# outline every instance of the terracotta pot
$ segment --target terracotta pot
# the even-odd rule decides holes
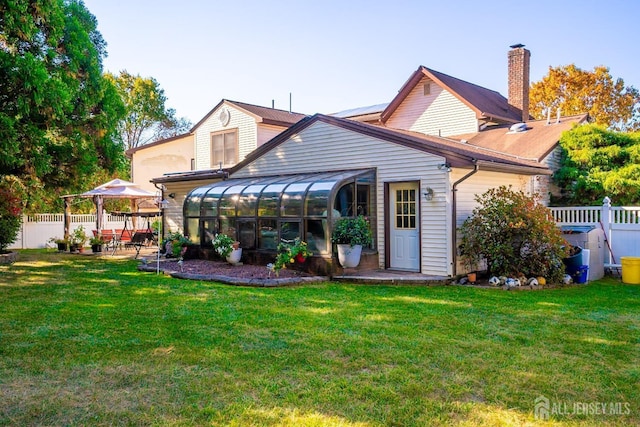
[[[471,273],[469,273],[467,274],[467,278],[471,283],[475,283],[477,279],[477,276],[475,272]]]

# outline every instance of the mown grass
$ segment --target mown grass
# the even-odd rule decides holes
[[[640,417],[640,286],[623,284],[611,278],[585,286],[530,292],[511,292],[463,287],[421,287],[359,286],[331,283],[278,289],[242,288],[203,282],[179,280],[136,271],[136,261],[91,258],[43,251],[24,251],[18,264],[0,267],[0,425],[301,425],[305,426],[518,425],[639,425]],[[572,414],[574,403],[627,403],[628,413],[620,415]],[[534,399],[541,395],[568,409],[545,423],[534,418]]]

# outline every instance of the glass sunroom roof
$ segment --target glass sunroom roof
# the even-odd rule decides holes
[[[344,182],[362,176],[371,179],[374,170],[368,169],[360,170],[339,171],[303,174],[246,178],[230,179],[199,187],[191,191],[185,201],[185,214],[192,217],[201,216],[207,217],[226,216],[293,216],[320,215],[322,211],[326,211],[331,192]]]

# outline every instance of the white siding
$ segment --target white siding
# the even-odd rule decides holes
[[[183,205],[187,194],[195,188],[215,182],[220,181],[217,179],[213,179],[209,180],[204,180],[181,182],[165,183],[165,198],[169,203],[168,207],[164,210],[166,232],[177,232],[184,233],[184,228]],[[175,197],[171,198],[167,195],[171,193],[175,193]]]
[[[450,209],[447,194],[447,173],[438,169],[437,165],[444,160],[440,157],[401,146],[320,122],[316,122],[233,175],[232,178],[252,176],[354,169],[373,168],[377,170],[376,195],[376,233],[380,267],[384,268],[384,211],[386,204],[384,200],[384,182],[420,181],[421,193],[429,186],[435,191],[435,199],[427,202],[420,196],[422,249],[421,270],[422,274],[439,275],[450,275],[450,254],[447,223]]]
[[[257,130],[256,121],[254,117],[227,104],[222,104],[222,106],[215,111],[194,131],[195,145],[196,170],[201,170],[217,168],[217,165],[211,165],[211,133],[220,131],[237,129],[238,133],[239,150],[238,154],[240,162],[249,153],[257,147]],[[228,109],[230,113],[230,118],[229,123],[223,127],[218,118],[219,113],[222,108]]]
[[[456,228],[460,228],[465,220],[472,214],[473,209],[479,206],[475,200],[475,194],[480,195],[492,188],[496,188],[502,186],[512,186],[513,191],[523,191],[529,195],[531,192],[531,177],[524,175],[517,175],[484,171],[480,171],[458,185],[456,195],[457,212],[456,219]],[[468,170],[454,169],[451,174],[451,183],[455,182],[470,171]],[[464,271],[460,263],[458,263],[458,272]],[[458,246],[459,242],[455,245]]]
[[[388,127],[414,131],[429,135],[444,136],[478,132],[478,123],[475,112],[451,93],[425,77],[414,88],[386,123]],[[430,95],[424,95],[424,86],[425,82],[430,82],[431,88]]]

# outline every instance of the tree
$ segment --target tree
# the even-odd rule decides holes
[[[125,110],[114,87],[102,74],[102,59],[106,54],[106,45],[97,29],[97,21],[79,0],[20,1],[11,0],[0,3],[0,178],[12,177],[18,180],[24,188],[28,188],[27,196],[33,194],[31,188],[60,193],[61,189],[80,185],[83,179],[101,169],[112,171],[118,168],[124,160],[124,152],[116,137],[117,123]]]
[[[585,71],[571,64],[566,66],[549,67],[549,72],[541,81],[533,83],[530,90],[530,113],[538,119],[544,119],[549,111],[555,112],[559,108],[563,115],[571,115],[587,113],[595,123],[619,130],[640,129],[640,95],[637,89],[631,86],[625,86],[624,81],[619,78],[615,80],[611,76],[607,67],[601,66],[595,67],[593,71]]]
[[[127,149],[135,148],[157,139],[178,135],[190,127],[190,123],[185,119],[176,119],[174,110],[165,108],[166,97],[158,82],[152,77],[143,78],[139,75],[133,75],[124,70],[117,76],[107,73],[107,78],[116,86],[127,111],[126,115],[119,124],[119,131],[121,139]]]
[[[631,205],[640,203],[640,132],[630,133],[615,132],[599,125],[590,124],[577,127],[563,134],[560,140],[563,155],[560,168],[553,176],[554,183],[561,189],[561,193],[551,201],[557,204],[599,205],[605,196],[610,197],[616,204]]]
[[[463,224],[460,230],[461,240],[460,252],[463,258],[469,257],[473,260],[485,260],[490,274],[517,278],[521,275],[528,277],[542,276],[555,283],[560,283],[564,274],[562,259],[566,256],[565,242],[548,209],[538,202],[537,196],[529,196],[520,191],[516,192],[502,185],[475,197],[478,207],[474,209],[472,214]]]

